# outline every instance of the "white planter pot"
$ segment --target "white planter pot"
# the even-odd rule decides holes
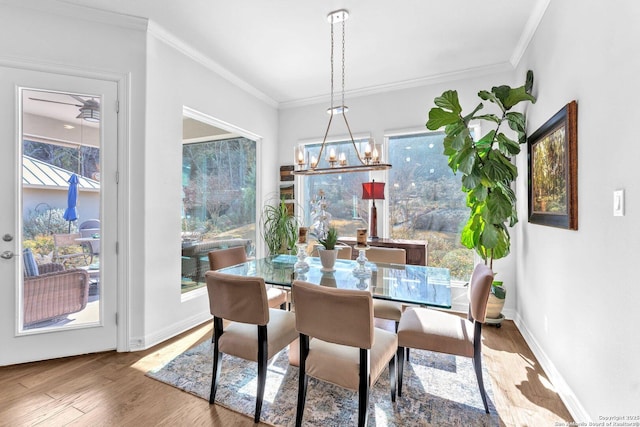
[[[503,308],[505,303],[505,299],[499,299],[494,295],[490,293],[487,305],[486,314],[486,318],[491,319],[501,319],[501,312]]]
[[[321,248],[318,249],[319,255],[322,266],[322,271],[329,272],[335,271],[334,267],[337,257],[338,251],[334,249],[332,250],[328,250]]]

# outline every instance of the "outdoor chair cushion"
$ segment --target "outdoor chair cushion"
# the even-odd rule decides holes
[[[36,262],[35,258],[30,248],[25,248],[23,251],[24,273],[25,276],[28,277],[38,276],[39,274],[38,266]]]

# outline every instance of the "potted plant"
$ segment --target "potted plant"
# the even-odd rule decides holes
[[[336,248],[336,244],[338,239],[338,233],[336,228],[330,227],[327,232],[325,238],[317,240],[323,248],[319,248],[319,255],[322,265],[322,271],[328,271],[326,272],[334,271],[334,267],[338,252]]]
[[[526,143],[526,117],[524,113],[512,111],[513,107],[524,101],[535,103],[536,99],[531,93],[533,82],[533,72],[528,70],[524,86],[513,88],[505,85],[494,87],[490,91],[482,90],[477,94],[482,101],[489,101],[498,107],[498,113],[477,114],[484,106],[483,102],[479,103],[471,113],[463,115],[456,90],[448,90],[434,100],[436,106],[430,110],[426,127],[432,131],[444,127],[444,153],[449,159],[449,166],[454,173],[461,172],[461,190],[467,194],[467,205],[470,209],[470,214],[461,234],[461,243],[468,248],[474,249],[492,269],[493,260],[505,257],[510,253],[510,236],[507,226],[511,227],[517,223],[516,196],[512,186],[518,174],[517,168],[512,162],[511,158],[520,152],[520,145]],[[476,120],[488,122],[487,131],[475,141],[468,127],[470,122]],[[491,299],[497,300],[501,311],[506,293],[500,285],[499,289],[492,289]],[[517,135],[515,141],[500,130],[504,123]],[[501,320],[503,316],[499,314],[497,319]]]
[[[262,213],[262,225],[261,230],[262,236],[267,246],[268,251],[271,255],[287,253],[291,251],[295,252],[295,246],[298,236],[298,222],[296,217],[290,213],[284,199],[280,199],[279,204],[266,204]]]

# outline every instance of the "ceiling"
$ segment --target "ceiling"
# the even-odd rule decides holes
[[[512,69],[517,63],[550,0],[450,0],[446,1],[420,0],[225,0],[135,0],[58,0],[63,3],[151,19],[150,28],[169,33],[224,69],[225,73],[281,108],[326,100],[330,90],[330,26],[325,18],[329,12],[344,8],[351,13],[346,25],[346,93],[351,96],[420,85],[442,79],[463,78],[467,75]],[[337,74],[340,60],[338,42],[336,52]],[[339,26],[335,29],[339,38],[341,30]],[[338,88],[340,80],[336,73]]]

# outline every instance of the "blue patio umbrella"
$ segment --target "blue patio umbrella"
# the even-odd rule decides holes
[[[70,176],[68,181],[69,183],[67,207],[62,217],[69,222],[69,234],[71,227],[71,221],[74,221],[78,219],[77,207],[78,192],[78,188],[77,188],[79,180],[75,173]]]

